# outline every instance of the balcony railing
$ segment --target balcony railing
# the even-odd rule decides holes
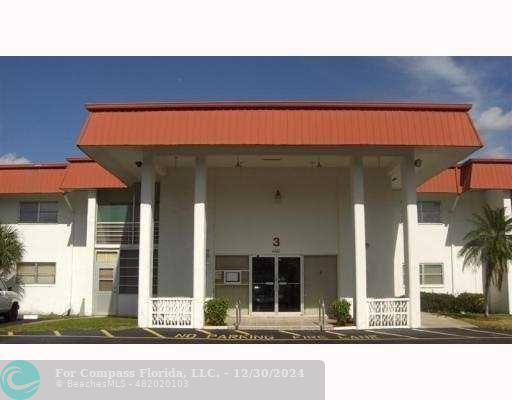
[[[378,328],[392,328],[407,327],[409,323],[409,298],[367,298],[368,310],[368,323],[369,327]]]
[[[96,244],[120,244],[133,245],[139,243],[140,226],[139,222],[97,222],[96,229]],[[159,237],[159,221],[154,221],[154,243],[158,243]]]
[[[192,327],[193,315],[193,298],[183,297],[158,297],[149,299],[150,327],[159,328],[188,328]]]

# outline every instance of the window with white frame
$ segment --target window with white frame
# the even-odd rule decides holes
[[[418,201],[418,223],[441,223],[441,201]]]
[[[420,265],[420,285],[425,286],[439,286],[444,284],[443,264],[427,263],[429,264],[425,263]]]
[[[28,201],[26,202],[20,202],[19,207],[19,222],[24,223],[57,223],[58,219],[58,201]]]
[[[55,284],[56,270],[56,263],[40,262],[24,262],[17,264],[17,275],[23,284]]]

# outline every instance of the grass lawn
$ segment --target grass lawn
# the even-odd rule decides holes
[[[133,328],[137,327],[137,319],[128,317],[118,317],[112,316],[110,317],[62,317],[44,318],[33,322],[15,323],[8,323],[0,324],[0,334],[6,334],[9,330],[15,333],[45,332],[52,331],[84,331],[105,329],[111,331]]]
[[[449,314],[450,317],[459,319],[474,325],[481,328],[493,329],[494,330],[512,331],[512,315],[504,314],[491,314],[488,319],[482,314]]]

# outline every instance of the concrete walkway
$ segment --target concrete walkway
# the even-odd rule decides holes
[[[318,316],[253,316],[255,315],[247,316],[243,315],[241,320],[240,329],[286,329],[319,330],[319,323]],[[233,326],[235,322],[235,317],[228,317],[226,321],[228,326]],[[326,328],[332,328],[331,320],[330,322],[326,317]]]
[[[422,327],[425,328],[470,328],[475,326],[461,320],[448,317],[436,314],[422,312],[421,315]]]

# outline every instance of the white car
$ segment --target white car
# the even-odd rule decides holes
[[[17,320],[18,316],[19,304],[19,295],[6,286],[5,282],[0,278],[0,315],[4,317],[8,321],[13,321]]]

